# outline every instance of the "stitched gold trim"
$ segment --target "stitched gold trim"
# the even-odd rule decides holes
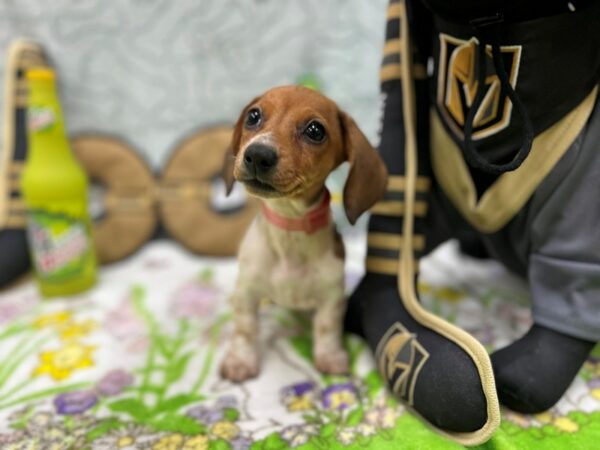
[[[414,402],[414,391],[419,374],[422,368],[429,357],[429,352],[419,343],[415,334],[411,333],[400,323],[396,322],[389,328],[380,340],[375,351],[375,355],[380,372],[385,375],[386,379],[390,380],[395,377],[399,369],[401,372],[391,390],[406,400],[411,407]],[[410,353],[408,361],[404,358],[406,346],[409,346]],[[413,366],[418,355],[422,356],[417,365]]]
[[[8,170],[9,176],[20,176],[24,168],[24,162],[20,161],[14,161],[8,163]]]
[[[8,201],[8,208],[9,212],[17,211],[19,212],[24,211],[26,210],[26,206],[24,202],[21,198],[9,198]]]
[[[432,166],[437,178],[448,197],[469,223],[481,232],[490,233],[497,231],[505,225],[520,211],[542,181],[568,149],[582,130],[590,115],[596,100],[598,89],[596,86],[585,99],[566,116],[554,125],[540,134],[534,139],[530,153],[521,166],[515,171],[504,173],[489,187],[478,202],[475,187],[460,149],[444,129],[437,114],[433,110],[431,116]]]
[[[403,224],[403,250],[401,254],[398,275],[398,289],[404,305],[413,318],[425,326],[432,329],[459,345],[472,359],[477,368],[487,403],[487,421],[479,430],[464,433],[448,432],[437,429],[444,435],[464,445],[474,445],[482,443],[488,440],[500,423],[500,413],[493,372],[489,357],[484,347],[468,333],[424,309],[417,300],[415,289],[414,277],[416,272],[415,263],[411,249],[413,232],[413,217],[415,206],[415,187],[417,175],[417,164],[415,126],[415,101],[412,81],[409,77],[410,73],[410,59],[405,59],[408,63],[403,65],[402,82],[403,104],[402,106],[405,120],[405,163],[407,184],[405,194],[405,205],[406,209]],[[400,37],[403,43],[403,55],[410,55],[410,51],[407,19],[404,13],[404,3],[402,2]]]
[[[406,184],[405,176],[391,175],[388,178],[388,184],[387,189],[390,191],[404,191]],[[429,191],[431,185],[431,181],[429,177],[419,176],[416,181],[416,190],[420,192],[425,192]]]
[[[366,268],[368,272],[378,273],[382,274],[391,275],[396,275],[398,272],[399,263],[397,259],[391,259],[379,257],[374,257],[368,256],[366,259]]]
[[[11,224],[13,219],[8,215],[9,202],[7,198],[7,178],[11,178],[20,173],[23,167],[23,162],[12,162],[14,150],[15,112],[15,106],[22,106],[24,88],[21,82],[16,80],[16,72],[18,68],[28,67],[45,64],[42,47],[31,41],[20,40],[12,43],[9,48],[4,73],[5,78],[4,85],[4,112],[2,120],[2,144],[0,164],[0,229]]]
[[[7,185],[8,189],[8,192],[15,192],[20,192],[21,188],[20,187],[20,178],[10,178],[8,181]],[[6,194],[7,192],[7,191],[2,191]]]
[[[377,232],[369,232],[367,239],[368,247],[390,250],[402,250],[402,236],[397,234]],[[425,235],[413,235],[413,249],[417,251],[422,251],[425,247]]]
[[[395,19],[400,17],[402,9],[402,5],[399,3],[393,3],[388,6],[387,13],[387,20]]]
[[[385,42],[383,50],[383,55],[386,56],[393,54],[399,54],[401,45],[400,39],[390,39]]]
[[[387,64],[383,66],[380,71],[380,81],[383,82],[396,79],[400,79],[401,75],[401,64],[396,63],[394,64]]]
[[[384,82],[392,80],[400,80],[402,71],[400,63],[390,63],[382,66],[380,70],[380,82]],[[420,80],[427,79],[427,75],[425,66],[421,64],[416,64],[413,70],[413,78]]]
[[[386,200],[376,203],[371,209],[371,213],[376,214],[398,217],[404,215],[405,211],[405,202],[401,201],[391,201]],[[419,217],[425,216],[427,212],[428,207],[427,202],[423,201],[416,201],[414,208],[414,214]]]
[[[4,223],[4,226],[8,228],[25,228],[27,219],[25,215],[20,215],[10,214],[6,219]]]

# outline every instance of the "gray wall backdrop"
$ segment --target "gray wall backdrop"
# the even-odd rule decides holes
[[[369,138],[376,144],[379,119],[379,99],[378,73],[384,36],[386,0],[46,0],[1,0],[0,5],[0,49],[6,50],[10,41],[18,37],[32,38],[44,44],[59,72],[61,94],[70,132],[99,131],[125,137],[154,168],[158,168],[181,139],[198,128],[216,124],[233,123],[242,106],[254,96],[272,86],[296,82],[303,74],[312,73],[320,80],[321,89],[355,117]],[[0,68],[3,74],[4,61],[2,57]]]

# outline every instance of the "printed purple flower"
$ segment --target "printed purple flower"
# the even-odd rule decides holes
[[[131,342],[138,339],[146,334],[145,324],[137,314],[132,304],[132,300],[126,297],[120,303],[117,307],[107,313],[104,323],[105,328],[109,331],[112,336],[121,341]]]
[[[251,446],[253,444],[253,440],[247,437],[242,436],[238,436],[238,437],[234,439],[229,442],[231,446],[232,450],[248,450]]]
[[[20,315],[21,315],[32,309],[37,300],[34,296],[33,297],[30,295],[19,298],[16,302],[7,299],[0,302],[0,324],[8,323]]]
[[[73,391],[75,392],[64,393],[57,396],[54,400],[55,407],[58,414],[67,415],[72,415],[81,413],[93,407],[99,399],[93,391]]]
[[[99,395],[106,396],[114,396],[120,394],[125,388],[133,383],[134,379],[131,374],[121,369],[117,369],[109,372],[96,384],[96,391]]]
[[[218,398],[214,405],[215,408],[225,409],[228,408],[237,408],[238,404],[238,401],[236,397],[232,395],[225,395]]]
[[[175,296],[173,303],[172,311],[175,317],[181,318],[198,317],[203,317],[210,316],[216,308],[218,296],[218,290],[212,286],[195,283],[190,283],[179,289]]]
[[[224,412],[222,408],[208,408],[204,406],[197,406],[188,410],[186,414],[191,417],[204,424],[213,424],[220,421],[224,419]]]
[[[310,382],[303,382],[284,387],[281,391],[281,399],[282,401],[290,412],[296,412],[309,410],[314,408],[315,391],[316,387],[314,383]]]
[[[314,391],[316,385],[312,382],[303,382],[284,387],[281,392],[282,392],[282,396],[292,395],[297,396],[301,396],[309,392]]]
[[[341,410],[349,408],[357,403],[357,392],[356,388],[352,383],[348,382],[348,383],[335,384],[330,386],[323,390],[322,395],[322,401],[324,406],[329,409],[337,410]]]

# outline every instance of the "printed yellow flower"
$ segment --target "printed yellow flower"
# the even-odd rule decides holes
[[[441,287],[435,290],[435,295],[441,299],[451,303],[455,303],[459,301],[464,298],[464,293],[450,287]]]
[[[388,407],[382,412],[381,423],[382,428],[392,428],[396,422],[397,416],[396,412],[391,408]]]
[[[536,420],[537,420],[542,424],[547,424],[551,422],[553,418],[552,413],[551,415],[548,411],[541,413],[534,416]]]
[[[163,437],[156,442],[152,447],[152,450],[180,450],[182,445],[184,441],[184,437],[179,433],[175,433]]]
[[[59,428],[55,427],[52,427],[46,431],[46,436],[52,440],[54,441],[57,440],[64,440],[65,436],[65,432]]]
[[[568,433],[572,433],[578,431],[579,427],[577,423],[567,417],[560,417],[554,420],[554,425],[560,430]]]
[[[291,399],[287,406],[288,411],[293,412],[298,412],[310,410],[314,408],[314,404],[312,398],[312,396],[308,395],[302,395],[304,396],[299,396],[295,398]]]
[[[38,316],[33,322],[32,326],[37,329],[60,325],[70,320],[73,314],[69,311],[60,311],[62,312],[50,313]]]
[[[361,435],[366,436],[370,436],[375,434],[376,433],[376,429],[372,424],[366,423],[362,423],[357,426],[357,430]]]
[[[71,376],[72,372],[76,370],[86,368],[94,365],[92,358],[92,353],[96,347],[75,343],[71,343],[58,350],[43,352],[39,355],[40,360],[40,364],[33,372],[32,376],[38,376],[44,374],[48,374],[57,381],[61,381]]]
[[[355,395],[350,392],[342,391],[331,394],[330,399],[330,409],[338,409],[345,405],[353,405],[356,401]]]
[[[92,320],[85,320],[87,321],[79,322],[69,321],[59,328],[59,335],[62,340],[75,340],[79,338],[84,337],[96,328],[96,323]]]
[[[214,424],[211,429],[211,433],[215,436],[222,439],[227,440],[231,440],[239,434],[240,430],[238,426],[231,422],[227,421],[221,421]]]
[[[343,428],[338,431],[337,436],[338,441],[342,443],[343,445],[347,446],[353,442],[355,438],[356,434],[355,430],[351,428]]]
[[[118,448],[123,448],[131,445],[135,443],[135,437],[127,435],[128,436],[125,436],[119,437],[117,441],[116,442],[116,446],[117,444]]]
[[[432,286],[429,284],[425,282],[420,281],[417,286],[418,292],[421,294],[428,294],[432,292],[433,290]]]
[[[196,435],[198,436],[191,437],[186,440],[182,450],[208,450],[210,442],[207,436],[203,435]]]

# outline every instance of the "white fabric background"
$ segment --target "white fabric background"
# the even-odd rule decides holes
[[[375,143],[379,118],[379,90],[378,73],[384,36],[386,0],[112,0],[3,0],[0,4],[0,47],[5,53],[10,41],[18,37],[28,37],[43,43],[59,72],[62,101],[71,135],[86,131],[100,131],[125,138],[154,168],[158,168],[182,138],[201,127],[234,122],[241,107],[255,95],[275,85],[293,83],[305,73],[314,73],[320,79],[322,90],[355,117],[369,138]],[[3,56],[0,63],[2,74],[5,63]]]

